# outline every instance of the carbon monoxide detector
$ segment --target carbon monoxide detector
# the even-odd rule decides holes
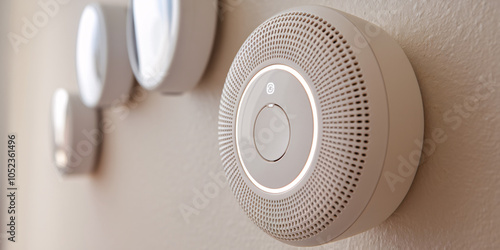
[[[263,231],[282,242],[297,246],[313,246],[349,237],[378,225],[391,215],[403,200],[413,180],[418,163],[408,158],[412,154],[420,158],[424,128],[423,105],[417,79],[410,63],[400,46],[382,29],[364,20],[340,11],[320,6],[305,6],[287,10],[265,21],[246,40],[235,57],[226,79],[221,98],[219,116],[219,134],[220,156],[232,191],[245,213]]]

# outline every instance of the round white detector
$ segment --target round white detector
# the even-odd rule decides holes
[[[382,29],[366,21],[340,11],[320,6],[304,6],[291,9],[275,15],[256,28],[241,47],[230,68],[221,97],[218,132],[221,159],[231,189],[242,208],[251,220],[266,233],[283,242],[297,246],[314,246],[349,237],[378,225],[391,215],[402,201],[409,189],[419,164],[424,128],[423,106],[419,86],[411,65],[401,47]]]
[[[98,115],[96,110],[86,107],[76,95],[72,95],[63,89],[57,89],[53,94],[51,106],[51,114],[54,164],[61,173],[66,174],[75,174],[91,172],[94,168],[99,145],[90,141],[85,135],[85,133],[92,133],[92,131],[97,131],[98,123]]]
[[[126,23],[127,9],[125,6],[103,5],[94,3],[86,6],[82,13],[79,25],[76,49],[76,58],[77,80],[79,86],[81,98],[85,105],[92,108],[99,107],[108,106],[128,95],[133,84],[133,76],[128,59],[127,50],[125,41],[126,37]]]
[[[217,0],[142,0],[138,1],[131,0],[129,10],[127,40],[131,66],[135,76],[140,85],[149,90],[154,90],[165,93],[181,93],[193,88],[199,81],[202,76],[210,56],[216,29],[217,5]]]

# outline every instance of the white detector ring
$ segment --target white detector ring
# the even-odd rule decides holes
[[[309,105],[312,115],[312,139],[307,156],[307,159],[303,166],[298,166],[298,175],[293,176],[293,178],[289,178],[285,185],[277,188],[274,188],[264,185],[256,179],[249,170],[247,164],[249,160],[245,159],[242,150],[243,146],[241,145],[244,140],[240,138],[242,135],[242,123],[249,123],[243,119],[236,119],[236,143],[240,162],[246,174],[255,186],[266,192],[274,194],[286,192],[300,182],[309,169],[313,160],[316,150],[318,134],[318,118],[317,109],[314,97],[308,83],[306,81],[297,71],[290,67],[285,65],[276,64],[266,67],[253,76],[243,93],[240,104],[238,109],[238,113],[244,113],[248,110],[242,111],[242,108],[247,107],[247,105],[241,105],[241,103],[246,104],[249,94],[256,84],[261,83],[260,78],[270,72],[283,71],[291,75],[299,82],[302,89],[307,95],[307,101],[306,105]],[[280,178],[287,173],[279,172],[275,176],[271,176],[272,179]],[[273,91],[272,95],[278,95],[280,88]],[[279,79],[273,79],[273,83],[277,85],[279,84]],[[266,88],[265,94],[263,90],[261,91],[262,95],[269,96]],[[289,172],[288,166],[284,166],[283,171]],[[294,157],[294,153],[287,153],[287,156]],[[254,163],[255,159],[250,159],[250,163]],[[283,101],[287,101],[286,99],[278,98]],[[266,82],[263,82],[263,85],[267,86]],[[266,103],[267,101],[264,100],[260,102]],[[256,119],[252,117],[250,121],[251,121]],[[267,172],[265,177],[269,177]],[[279,105],[284,103],[275,103]],[[237,117],[246,117],[242,115]],[[268,166],[272,167],[276,168],[276,166]]]

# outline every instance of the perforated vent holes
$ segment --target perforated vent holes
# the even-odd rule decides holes
[[[255,224],[267,233],[280,240],[294,241],[308,238],[317,234],[335,223],[336,219],[349,204],[351,197],[355,195],[357,184],[362,176],[370,133],[370,111],[368,106],[369,98],[362,72],[351,47],[340,32],[330,23],[317,16],[301,12],[290,12],[272,18],[256,29],[247,40],[238,53],[229,72],[222,95],[219,118],[219,136],[221,156],[226,174],[233,192],[244,210]],[[320,128],[323,134],[319,147],[319,158],[311,176],[303,187],[290,197],[279,200],[271,200],[263,198],[247,187],[238,168],[239,161],[237,156],[233,134],[239,95],[246,85],[250,72],[260,64],[273,59],[283,59],[293,62],[306,72],[319,98],[320,118],[323,124]]]

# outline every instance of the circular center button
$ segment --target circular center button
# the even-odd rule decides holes
[[[261,157],[270,162],[275,162],[281,159],[286,154],[290,139],[290,125],[289,120],[284,110],[278,104],[268,104],[262,108],[257,116],[254,127],[254,142],[257,150]]]

